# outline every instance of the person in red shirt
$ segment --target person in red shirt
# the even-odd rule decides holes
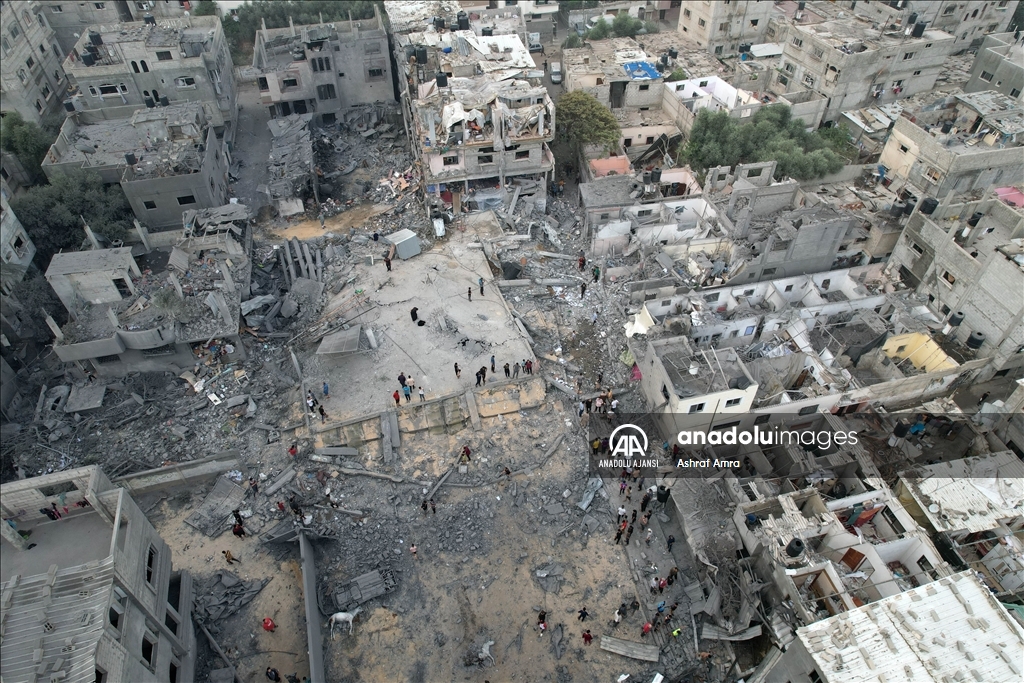
[[[298,445],[293,443],[288,450],[288,452],[289,456],[294,457],[296,456],[298,451],[297,446]]]
[[[396,405],[396,407],[400,405],[400,395],[398,390],[397,390],[393,393],[392,397],[395,401]]]
[[[262,624],[263,630],[270,632],[274,632],[276,628],[276,623],[270,618],[268,617],[263,620]]]
[[[585,645],[590,645],[593,638],[590,630],[586,630],[582,635]]]
[[[642,630],[641,637],[644,637],[650,633],[653,627],[649,621],[643,625]]]

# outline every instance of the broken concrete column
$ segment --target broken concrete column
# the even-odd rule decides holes
[[[296,261],[298,262],[299,268],[304,278],[311,278],[306,262],[303,257],[302,248],[298,239],[293,237],[291,240],[291,247],[295,254]]]
[[[290,289],[292,283],[297,277],[296,269],[290,251],[289,241],[285,240],[283,244],[282,266],[285,272],[289,288]]]
[[[0,537],[7,541],[16,548],[20,550],[28,550],[28,541],[24,538],[13,528],[8,523],[4,522],[0,524]]]
[[[83,228],[87,238],[89,241],[93,250],[100,250],[101,247],[95,235],[88,225],[87,226],[83,218]]]
[[[230,268],[225,264],[221,268],[222,273],[225,283],[225,291],[230,292],[235,292],[235,284],[231,276],[230,272]]]
[[[301,245],[303,257],[307,265],[310,279],[315,281],[319,281],[318,275],[307,243],[302,241]]]
[[[176,292],[179,299],[184,299],[183,292],[180,282],[177,277],[175,273],[168,271],[168,279],[173,286]]]
[[[58,341],[64,341],[64,336],[60,328],[52,317],[44,310],[42,310],[46,324],[50,329],[54,336]]]
[[[149,238],[149,234],[145,227],[142,226],[137,219],[133,219],[134,226],[147,252],[147,253],[153,250]]]
[[[108,307],[106,312],[108,319],[113,327],[118,330],[119,325],[119,321],[116,314],[112,309],[113,308]]]

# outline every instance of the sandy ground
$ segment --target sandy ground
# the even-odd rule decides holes
[[[387,211],[393,207],[388,204],[360,204],[338,215],[325,219],[325,227],[321,228],[318,220],[307,220],[291,223],[286,227],[276,227],[268,230],[268,238],[272,240],[296,238],[303,240],[319,237],[329,232],[336,234],[347,234],[350,228],[359,228],[371,217]]]

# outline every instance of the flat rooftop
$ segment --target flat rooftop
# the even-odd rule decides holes
[[[26,552],[15,550],[5,544],[2,550],[3,560],[0,564],[0,582],[6,582],[16,574],[25,577],[46,573],[52,564],[62,569],[109,557],[112,537],[112,527],[95,510],[87,509],[81,511],[74,510],[60,520],[39,522],[32,526],[19,525],[19,531],[32,531],[28,541],[37,545]]]
[[[331,48],[321,45],[326,41],[342,41],[385,38],[387,34],[375,24],[376,19],[364,19],[354,22],[352,26],[346,21],[271,29],[257,31],[258,39],[263,41],[264,52],[267,62],[261,66],[264,71],[273,71],[288,67],[292,62],[305,60],[307,50],[311,56],[323,50],[328,55]]]
[[[812,35],[819,40],[848,54],[855,54],[861,52],[895,46],[903,46],[909,49],[916,46],[921,47],[926,43],[948,40],[952,41],[955,37],[944,31],[933,29],[926,29],[920,38],[907,37],[904,33],[904,29],[878,31],[877,22],[856,15],[848,17],[827,20],[811,24],[800,23],[793,25],[797,30]]]
[[[462,9],[460,3],[455,0],[385,0],[384,5],[392,31],[402,33],[424,29],[431,24],[434,17],[442,17],[450,22]]]
[[[734,388],[735,383],[742,378],[747,381],[749,386],[750,381],[736,352],[731,349],[693,349],[687,338],[683,337],[653,343],[654,349],[665,368],[677,396],[681,398],[689,398]]]
[[[583,207],[588,209],[606,207],[629,205],[637,203],[630,195],[637,180],[630,175],[616,175],[600,178],[588,183],[584,183],[579,186],[579,190],[582,201]]]

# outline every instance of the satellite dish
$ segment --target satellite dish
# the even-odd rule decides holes
[[[928,508],[929,512],[933,513],[938,513],[940,509],[938,505],[933,503],[934,504],[929,505]]]

